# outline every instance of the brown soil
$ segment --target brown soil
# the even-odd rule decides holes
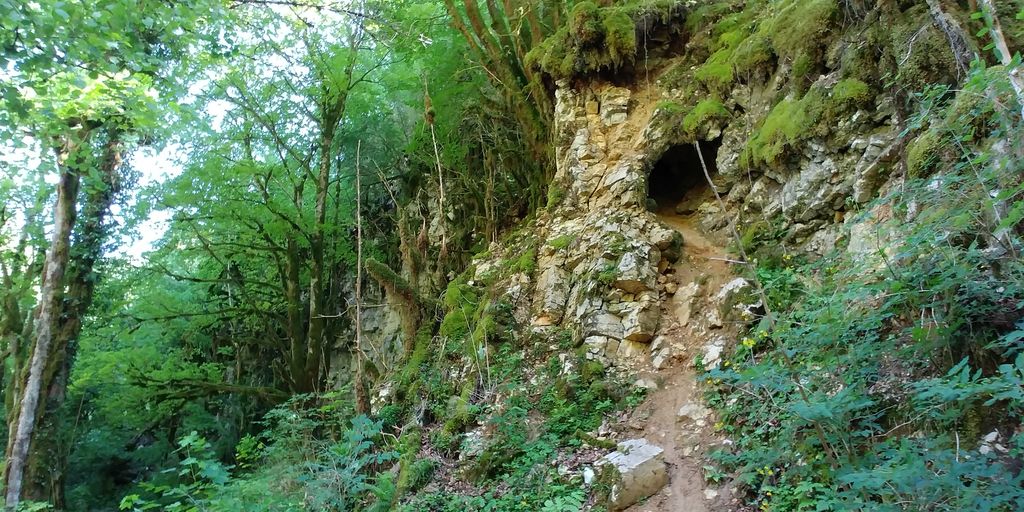
[[[681,406],[692,403],[702,403],[693,363],[709,336],[709,329],[699,311],[708,303],[708,297],[734,276],[725,250],[700,229],[697,214],[679,215],[671,208],[664,208],[657,212],[659,220],[683,235],[683,256],[668,273],[669,281],[675,281],[681,288],[693,282],[702,284],[694,300],[690,319],[684,326],[680,323],[673,300],[663,300],[661,333],[675,349],[676,357],[668,367],[645,376],[654,380],[660,385],[633,413],[628,422],[631,435],[644,438],[664,449],[670,480],[667,486],[649,499],[628,509],[632,512],[703,512],[719,509],[707,500],[701,466],[705,448],[719,441],[714,434],[714,417],[709,415],[703,426],[680,422],[676,415]]]

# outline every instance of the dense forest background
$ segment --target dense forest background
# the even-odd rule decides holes
[[[743,271],[757,286],[763,306],[715,370],[697,364],[707,401],[721,416],[715,427],[739,444],[708,459],[701,476],[709,482],[735,481],[737,510],[1022,510],[1024,369],[1021,268],[1022,47],[1024,7],[1012,2],[875,2],[816,0],[736,2],[497,0],[193,0],[0,0],[0,326],[6,442],[4,484],[7,507],[19,510],[526,510],[567,511],[600,506],[602,489],[556,469],[575,454],[615,447],[596,432],[604,419],[639,406],[647,392],[585,357],[570,331],[539,334],[510,320],[514,315],[488,288],[508,283],[474,280],[474,267],[570,198],[557,182],[556,91],[600,81],[629,85],[678,56],[685,64],[665,74],[684,100],[658,103],[682,144],[717,138],[707,127],[737,114],[726,96],[736,84],[764,83],[785,68],[776,102],[742,152],[749,168],[779,166],[800,143],[834,134],[875,96],[890,98],[900,134],[888,162],[907,179],[877,200],[891,206],[900,243],[870,251],[887,259],[877,268],[844,254],[812,259],[790,251],[770,218],[733,225],[728,257],[752,263]],[[504,258],[496,275],[535,272],[540,244]],[[381,307],[397,311],[398,336],[383,337],[363,320]],[[970,458],[961,454],[994,428],[1002,444]],[[829,44],[846,37],[863,49],[832,56]],[[842,70],[827,94],[812,77]],[[478,424],[488,440],[475,449],[466,433]],[[559,373],[566,359],[580,359],[569,376]],[[547,244],[564,250],[574,238]],[[594,273],[607,286],[618,278]]]

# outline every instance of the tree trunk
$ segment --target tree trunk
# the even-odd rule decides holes
[[[1008,78],[1017,98],[1020,109],[1021,116],[1024,117],[1024,79],[1021,75],[1020,66],[1013,66],[1012,56],[1007,43],[996,10],[993,0],[981,0],[985,17],[989,30],[990,35],[999,54],[1000,63],[1005,66]]]
[[[58,330],[62,305],[64,278],[69,258],[70,239],[75,220],[75,205],[79,182],[78,174],[63,166],[61,173],[55,208],[52,242],[46,257],[40,291],[40,301],[36,319],[36,335],[26,381],[18,409],[13,416],[13,423],[9,425],[8,453],[5,468],[5,507],[14,510],[20,501],[26,464],[33,435],[40,415],[39,407],[44,385],[44,373],[48,365],[54,340]],[[62,164],[72,152],[72,147],[66,147],[61,151],[60,160]]]
[[[23,485],[23,496],[34,501],[47,501],[59,511],[64,507],[64,476],[69,446],[61,427],[63,422],[60,413],[66,397],[67,386],[75,356],[83,319],[92,302],[96,284],[95,265],[102,256],[102,249],[108,234],[107,214],[119,189],[118,170],[121,163],[122,142],[115,131],[107,142],[101,164],[101,182],[86,185],[86,197],[81,216],[82,224],[75,242],[70,248],[65,293],[62,301],[59,328],[54,337],[43,379],[46,401],[40,407],[34,448],[30,450]]]
[[[365,380],[364,357],[362,346],[361,304],[362,296],[362,232],[360,164],[361,140],[357,144],[355,177],[356,187],[356,226],[357,258],[355,292],[355,370],[353,379],[354,394],[357,414],[370,414],[370,400],[368,394],[368,387]]]

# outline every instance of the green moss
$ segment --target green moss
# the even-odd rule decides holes
[[[805,90],[808,82],[808,78],[811,74],[816,64],[809,54],[801,52],[794,59],[791,70],[791,81],[796,92],[801,93]]]
[[[747,143],[743,156],[748,165],[777,164],[786,151],[812,134],[812,130],[818,122],[825,107],[824,94],[820,89],[813,89],[799,100],[787,98],[779,102],[765,118],[761,125]]]
[[[932,25],[927,5],[920,3],[912,6],[900,14],[898,18],[879,25],[877,37],[879,45],[885,49],[892,73],[903,88],[910,91],[918,91],[934,84],[950,84],[955,82],[958,75],[958,67],[950,49],[948,40],[942,31]]]
[[[624,64],[632,61],[637,45],[635,23],[625,11],[608,9],[603,17],[603,25],[605,32],[605,41],[612,64],[616,69]]]
[[[748,36],[748,32],[744,29],[737,29],[721,34],[718,39],[719,48],[737,48]]]
[[[637,23],[655,21],[655,27],[645,26],[647,30],[675,30],[676,22],[680,22],[686,17],[681,2],[676,0],[663,0],[655,2],[631,2],[602,8],[590,1],[575,3],[569,16],[569,22],[529,52],[525,58],[526,65],[543,72],[557,79],[578,77],[597,72],[619,69],[633,64],[637,58],[638,43],[637,38]]]
[[[722,103],[714,99],[707,99],[697,104],[684,118],[682,123],[682,127],[684,134],[691,138],[695,137],[699,128],[715,121],[726,121],[729,117],[729,112]]]
[[[504,331],[503,325],[498,322],[493,312],[493,307],[489,305],[483,309],[476,322],[472,337],[474,349],[474,356],[476,356],[475,347],[482,347],[485,343],[498,340],[498,335]]]
[[[715,53],[702,65],[694,72],[694,77],[702,82],[710,91],[721,93],[727,90],[732,84],[734,79],[733,66],[731,60],[733,52],[733,48],[723,48]]]
[[[439,330],[440,335],[452,340],[461,340],[469,334],[469,325],[479,306],[481,301],[475,288],[467,284],[470,273],[464,273],[449,284],[443,296],[443,305],[447,311],[441,322]]]
[[[548,188],[547,195],[547,203],[546,205],[549,210],[554,208],[561,204],[567,194],[564,189],[552,183]]]
[[[595,45],[599,43],[604,36],[604,29],[601,22],[600,8],[592,2],[588,1],[583,1],[576,4],[573,8],[570,15],[570,30],[580,45]]]
[[[446,338],[454,340],[463,339],[469,332],[469,319],[467,313],[461,309],[455,309],[445,314],[439,328],[439,335]]]
[[[424,323],[416,333],[412,350],[403,365],[398,382],[398,391],[395,396],[399,401],[418,394],[422,386],[424,373],[424,365],[429,360],[430,345],[433,338],[432,333],[432,323]]]
[[[853,109],[862,106],[872,98],[867,84],[855,79],[845,79],[838,82],[831,90],[818,86],[813,87],[799,99],[786,98],[779,102],[765,118],[748,141],[743,153],[743,160],[748,165],[754,166],[762,164],[773,165],[780,164],[783,156],[802,142],[813,136],[821,136],[832,130],[837,118]]]
[[[906,153],[906,159],[908,174],[911,177],[917,178],[927,176],[934,170],[936,165],[940,160],[939,155],[941,154],[943,143],[942,138],[936,130],[927,130],[911,142],[908,147]]]
[[[833,104],[848,107],[860,106],[866,104],[871,98],[870,90],[867,84],[859,80],[850,78],[841,80],[833,87],[831,94]]]
[[[732,56],[732,62],[738,74],[742,74],[751,72],[771,62],[772,56],[772,52],[767,38],[760,34],[755,34],[748,37],[738,44]]]
[[[399,472],[396,484],[397,492],[394,497],[391,505],[395,505],[398,499],[405,495],[413,493],[430,481],[435,469],[435,464],[432,460],[419,458],[422,442],[422,435],[419,428],[411,428],[400,437],[398,442],[399,460]]]
[[[769,36],[772,46],[779,55],[795,56],[800,53],[817,53],[808,51],[822,45],[831,29],[838,13],[838,6],[836,0],[788,0],[777,4],[776,14],[761,27]]]
[[[604,365],[596,361],[590,360],[583,363],[580,370],[581,378],[586,382],[590,382],[596,379],[600,379],[604,376],[605,370]]]
[[[744,76],[755,71],[771,61],[772,55],[768,40],[763,34],[753,32],[753,10],[745,10],[724,18],[714,26],[714,32],[718,35],[711,47],[713,54],[694,72],[694,77],[701,81],[710,92],[720,95],[730,88],[738,74]]]
[[[574,235],[567,234],[558,237],[549,241],[548,240],[548,245],[557,250],[563,250],[570,246],[574,242],[576,238]]]
[[[720,18],[727,13],[732,7],[729,2],[709,2],[701,4],[690,12],[685,19],[684,26],[687,32],[693,34],[701,31],[715,20]]]
[[[437,468],[437,463],[429,459],[420,459],[415,461],[409,466],[407,483],[404,493],[414,493],[430,482]]]
[[[593,447],[605,450],[612,451],[616,449],[616,442],[606,439],[605,440],[599,439],[578,429],[576,432],[576,437],[583,443]]]
[[[459,395],[452,398],[449,402],[449,407],[447,418],[444,423],[443,429],[449,432],[461,432],[464,428],[472,423],[478,410],[472,404],[472,395],[476,388],[476,382],[475,378],[469,378],[464,382]]]
[[[365,265],[367,272],[385,288],[390,288],[401,295],[413,298],[415,294],[412,288],[407,281],[392,270],[389,266],[371,258],[366,261]]]
[[[403,406],[396,404],[388,404],[380,408],[376,418],[382,422],[382,427],[386,430],[393,428],[399,425],[405,412]]]
[[[667,115],[683,114],[687,111],[686,107],[677,101],[663,100],[656,105],[656,110],[663,112]]]
[[[474,309],[478,302],[478,296],[475,288],[469,285],[464,281],[460,279],[450,282],[446,290],[443,299],[444,306],[449,309],[463,308],[468,306]]]
[[[536,270],[537,250],[536,248],[530,248],[517,258],[513,267],[513,272],[531,274]]]

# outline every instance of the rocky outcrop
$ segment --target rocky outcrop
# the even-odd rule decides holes
[[[660,327],[663,290],[658,278],[661,272],[680,256],[681,235],[659,223],[655,216],[644,209],[646,194],[646,174],[649,161],[648,141],[642,134],[649,112],[637,111],[631,90],[607,85],[582,94],[564,86],[557,92],[556,127],[558,167],[550,196],[560,199],[538,218],[534,232],[538,235],[536,268],[528,322],[536,329],[565,328],[586,348],[587,357],[615,366],[635,366],[652,360],[650,345]],[[489,259],[514,256],[507,248],[494,247]],[[488,268],[488,262],[477,261],[476,279],[482,279]]]

